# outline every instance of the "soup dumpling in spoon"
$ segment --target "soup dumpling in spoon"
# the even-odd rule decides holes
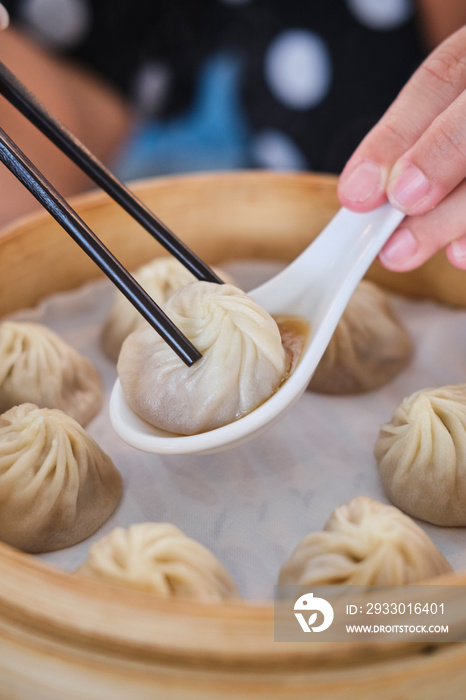
[[[211,430],[232,422],[253,410],[268,398],[281,384],[290,366],[290,357],[283,347],[280,331],[274,319],[255,301],[233,285],[204,282],[195,282],[179,289],[166,304],[165,311],[178,328],[189,338],[202,354],[202,358],[191,367],[187,367],[151,327],[145,326],[132,333],[123,344],[118,363],[118,369],[122,390],[127,403],[136,414],[152,425],[173,433],[191,435]]]

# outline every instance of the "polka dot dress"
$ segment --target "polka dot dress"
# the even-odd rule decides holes
[[[412,0],[252,0],[12,0],[3,0],[12,17],[45,46],[84,63],[126,94],[138,108],[144,129],[133,145],[133,154],[141,151],[141,171],[134,167],[131,175],[227,167],[251,167],[339,172],[354,148],[380,117],[423,58]]]
[[[332,81],[332,65],[331,54],[327,44],[320,35],[309,30],[289,29],[280,33],[272,40],[267,48],[264,58],[264,74],[267,86],[270,91],[278,102],[293,110],[308,110],[314,108],[324,101],[331,87]]]
[[[52,46],[68,48],[78,44],[86,35],[89,30],[91,18],[90,8],[81,0],[25,0],[22,4],[21,10],[23,18],[40,40]]]

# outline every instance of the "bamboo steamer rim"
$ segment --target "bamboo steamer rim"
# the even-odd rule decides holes
[[[404,642],[381,644],[274,644],[273,639],[273,605],[257,603],[194,604],[187,600],[164,599],[64,572],[0,543],[0,638],[4,627],[30,645],[38,640],[76,652],[93,649],[102,657],[137,658],[139,662],[158,660],[168,667],[209,668],[214,662],[217,669],[230,668],[271,673],[308,671],[314,668],[360,666],[377,659],[418,657],[422,645]],[[269,206],[274,211],[277,197],[291,197],[291,206],[309,216],[319,210],[315,231],[301,220],[297,248],[301,250],[338,208],[334,175],[246,172],[203,174],[152,179],[133,183],[132,189],[191,246],[189,226],[185,236],[179,222],[190,223],[195,238],[206,225],[201,215],[198,220],[180,209],[180,198],[192,205],[201,196],[201,205],[211,201],[214,212],[227,201],[233,204],[221,226],[235,225],[236,217]],[[25,264],[32,286],[44,276],[34,270],[34,254],[42,246],[52,246],[65,271],[58,283],[58,290],[73,287],[77,278],[70,273],[78,264],[77,254],[68,269],[63,251],[75,250],[56,224],[43,212],[22,218],[4,230],[0,239],[0,266],[5,291]],[[402,280],[380,268],[371,272],[371,277],[394,289],[425,295],[432,277],[442,277],[445,264],[437,259],[419,273],[415,272]],[[116,207],[103,193],[93,192],[73,199],[72,204],[90,225],[101,224]],[[147,233],[140,261],[120,243],[125,238],[113,234],[110,225],[101,236],[127,266],[148,258]],[[466,280],[462,279],[462,294],[445,299],[451,273],[449,268],[445,284],[435,286],[433,296],[449,303],[466,305]],[[436,584],[466,585],[466,572],[435,579]],[[216,246],[211,254],[200,245],[197,252],[210,263],[217,262],[225,248]],[[248,241],[262,223],[251,218],[244,237]],[[31,289],[13,303],[10,299],[2,309],[4,314],[29,297]],[[252,239],[245,257],[260,257],[261,250]],[[48,278],[38,297],[57,290],[57,286]],[[294,257],[298,251],[286,240],[286,257]],[[272,251],[275,258],[285,245],[282,234],[278,247]],[[87,260],[83,256],[84,278],[91,276]],[[462,662],[466,661],[466,652],[463,648]]]

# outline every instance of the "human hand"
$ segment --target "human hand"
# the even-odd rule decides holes
[[[9,15],[6,9],[3,4],[0,3],[0,30],[6,29],[8,27],[9,23]]]
[[[379,255],[379,260],[386,268],[400,272],[416,268],[445,246],[448,260],[456,267],[466,270],[466,25],[447,39],[433,51],[418,69],[379,122],[364,139],[346,165],[339,180],[338,191],[341,204],[355,211],[368,211],[380,205],[388,199],[395,207],[406,213],[407,217],[386,244]]]

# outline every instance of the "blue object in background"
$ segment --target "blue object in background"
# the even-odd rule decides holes
[[[184,114],[166,121],[151,121],[137,125],[119,157],[114,169],[122,179],[129,179],[182,172],[237,169],[248,165],[247,151],[249,136],[246,120],[240,105],[239,92],[240,60],[232,54],[219,54],[209,59],[200,72],[196,94],[191,108]]]

